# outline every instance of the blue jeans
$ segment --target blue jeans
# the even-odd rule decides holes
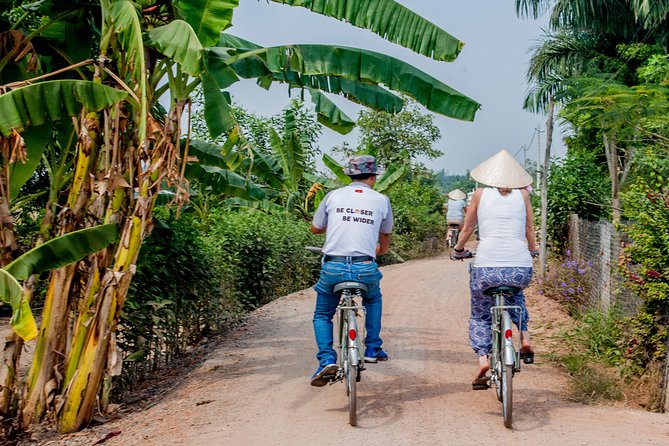
[[[313,320],[314,332],[318,349],[317,358],[321,366],[330,363],[336,363],[337,356],[333,346],[333,324],[332,319],[339,301],[338,297],[333,292],[333,287],[338,283],[346,281],[357,281],[366,284],[369,292],[363,297],[363,305],[366,310],[366,333],[365,344],[367,348],[379,348],[382,344],[382,340],[379,335],[381,330],[382,300],[379,284],[382,275],[375,261],[366,263],[325,262],[322,266],[320,278],[315,287],[317,296]]]

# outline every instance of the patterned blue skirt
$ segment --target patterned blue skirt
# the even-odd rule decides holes
[[[512,320],[522,331],[526,331],[529,318],[522,289],[528,286],[531,280],[533,271],[531,267],[477,267],[470,265],[471,314],[469,322],[469,332],[470,344],[478,356],[488,355],[492,349],[491,315],[490,310],[494,303],[494,299],[482,293],[489,288],[504,285],[522,288],[518,294],[506,299],[506,304],[512,306],[518,306],[522,308],[522,312],[511,310],[509,312]]]

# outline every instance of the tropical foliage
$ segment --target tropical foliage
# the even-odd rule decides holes
[[[525,104],[530,108],[541,112],[553,98],[560,109],[559,117],[575,136],[567,140],[568,159],[552,168],[548,200],[551,213],[549,224],[556,242],[564,238],[564,224],[567,212],[576,211],[588,218],[611,218],[627,236],[625,254],[619,262],[628,283],[643,300],[638,315],[624,322],[625,329],[618,333],[618,344],[624,354],[623,372],[639,376],[658,370],[666,354],[666,286],[665,243],[667,158],[669,90],[667,86],[667,41],[669,6],[668,2],[639,0],[619,1],[516,0],[519,15],[535,17],[548,10],[550,16],[550,27],[543,41],[534,49],[528,73],[533,88]],[[603,194],[603,184],[608,190],[608,199]],[[655,409],[663,404],[649,404]],[[605,183],[602,172],[608,173]]]
[[[235,171],[245,162],[258,161],[233,112],[225,89],[242,78],[256,78],[262,87],[279,81],[310,93],[320,123],[344,133],[354,124],[326,95],[338,94],[378,111],[399,112],[405,100],[391,91],[408,95],[428,109],[457,119],[472,120],[480,105],[435,78],[398,59],[373,51],[329,45],[286,45],[262,47],[223,32],[230,26],[237,0],[215,0],[204,3],[193,0],[151,1],[109,0],[30,3],[17,0],[0,0],[0,83],[0,149],[0,267],[6,267],[21,254],[17,241],[18,206],[33,205],[41,217],[39,234],[34,243],[49,246],[50,240],[100,226],[118,228],[118,237],[105,238],[100,246],[86,245],[89,255],[71,264],[51,262],[36,348],[27,379],[20,392],[14,371],[21,351],[19,336],[9,341],[3,363],[10,373],[2,373],[0,409],[5,416],[19,412],[21,424],[26,428],[49,413],[62,433],[76,430],[90,422],[96,407],[104,412],[108,406],[112,378],[122,370],[122,355],[118,350],[116,333],[135,270],[142,241],[152,231],[154,205],[168,197],[178,206],[188,202],[192,180],[224,196],[262,202],[267,192]],[[394,1],[285,2],[373,31],[386,39],[438,60],[453,60],[461,48],[461,42]],[[290,200],[298,175],[291,171],[304,162],[304,146],[287,115],[283,135],[270,134],[272,153],[282,170],[268,169],[283,178],[273,187],[290,195],[283,207],[292,209]],[[3,298],[21,306],[14,319],[28,314],[27,305],[45,268],[32,269],[21,285],[3,272]],[[201,85],[205,120],[212,141],[223,135],[222,143],[208,146],[191,141],[187,127],[192,93]],[[48,192],[28,194],[36,170],[41,181],[48,182]],[[65,245],[79,244],[71,238]],[[28,339],[32,333],[19,330]]]

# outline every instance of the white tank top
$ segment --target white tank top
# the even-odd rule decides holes
[[[513,189],[510,194],[502,195],[497,189],[485,188],[482,193],[477,211],[480,242],[477,248],[474,266],[479,267],[532,267],[532,260],[527,246],[526,229],[526,208],[522,193],[517,189]]]

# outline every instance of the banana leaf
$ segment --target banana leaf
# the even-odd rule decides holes
[[[464,44],[453,36],[399,3],[392,0],[271,0],[277,3],[304,7],[316,13],[331,17],[371,31],[388,40],[410,49],[418,53],[437,60],[448,61],[454,60],[461,50]]]
[[[238,0],[208,0],[204,2],[200,0],[173,0],[172,3],[179,17],[189,23],[198,37],[203,47],[209,47],[215,45],[218,40],[219,33],[228,28],[231,24],[233,11],[238,5]]]
[[[390,164],[386,169],[384,173],[378,177],[376,183],[374,187],[375,190],[381,193],[385,193],[391,188],[403,179],[404,176],[408,173],[409,169],[407,165]]]
[[[345,174],[342,166],[333,158],[327,154],[323,154],[322,159],[325,165],[334,173],[338,180],[345,184],[351,183],[351,178]]]
[[[385,85],[389,89],[407,94],[431,111],[456,119],[472,121],[480,104],[410,64],[384,54],[368,50],[328,45],[319,45],[292,45],[267,48],[266,59],[268,69],[273,72],[280,72],[288,69],[308,75],[335,75],[356,81],[378,83]]]
[[[266,82],[271,82],[287,73],[298,73],[302,76],[322,76],[336,77],[363,84],[370,84],[380,90],[379,83],[391,90],[407,94],[431,111],[456,119],[471,121],[480,107],[478,103],[424,72],[403,61],[374,51],[329,45],[289,45],[259,49],[238,53],[228,48],[211,48],[207,50],[207,57],[212,70],[222,66],[232,67],[239,76],[249,78],[259,76]],[[368,96],[375,93],[381,97],[379,90],[363,90],[367,96],[358,98],[361,103],[373,102]],[[214,63],[215,58],[219,58],[221,63]],[[387,103],[389,98],[384,96],[383,100]],[[318,84],[311,87],[319,89]],[[320,78],[315,80],[321,85]]]
[[[228,101],[217,82],[215,78],[207,73],[203,73],[201,77],[204,100],[204,114],[206,123],[211,137],[215,139],[222,134],[230,131],[238,125]]]
[[[203,59],[204,50],[202,46],[191,26],[186,22],[182,20],[174,20],[168,24],[154,28],[148,32],[148,36],[147,45],[155,49],[165,56],[175,61],[180,64],[184,72],[192,76],[197,76],[204,70]]]
[[[80,260],[89,254],[99,251],[118,239],[118,228],[116,224],[106,224],[76,231],[54,238],[28,251],[7,265],[4,270],[12,275],[18,280],[25,280],[32,274],[38,274],[45,271],[58,268]]]
[[[198,140],[189,140],[189,154],[197,157],[199,164],[214,166],[225,169],[235,170],[240,164],[241,155],[237,152],[230,150],[226,150],[228,141],[222,145]]]
[[[18,281],[6,270],[0,268],[0,299],[10,305],[13,313],[10,324],[15,331],[22,339],[27,340],[33,339],[37,334],[37,327],[33,316],[29,306],[22,298],[22,288]]]
[[[200,184],[210,187],[217,192],[235,197],[251,200],[261,200],[265,198],[265,192],[258,186],[249,182],[243,177],[232,171],[218,167],[190,163],[186,165],[185,172],[185,176],[191,180],[197,180]]]
[[[0,96],[0,132],[8,136],[13,128],[19,132],[28,126],[36,126],[78,115],[83,105],[89,111],[98,111],[123,100],[128,96],[126,92],[109,87],[95,82],[80,80],[58,80],[42,82],[18,88]]]
[[[347,99],[375,110],[380,110],[392,113],[400,111],[403,105],[403,100],[386,89],[368,81],[361,82],[332,75],[305,75],[298,72],[292,71],[285,67],[283,71],[277,72],[270,71],[262,57],[262,53],[254,54],[253,52],[263,47],[226,33],[221,33],[220,47],[207,49],[205,54],[209,71],[217,80],[222,89],[238,81],[240,77],[247,79],[258,79],[258,83],[267,90],[274,82],[288,83],[291,88],[300,88],[317,89],[327,93],[342,95]],[[227,64],[232,55],[236,55],[240,57],[237,61]]]
[[[142,28],[137,10],[135,8],[134,3],[128,0],[117,0],[110,5],[108,16],[115,32],[118,36],[118,40],[127,57],[132,58],[132,68],[129,74],[134,79],[134,85],[129,85],[136,93],[140,101],[137,121],[138,129],[138,138],[140,142],[144,143],[146,136],[148,108],[147,75],[144,40],[142,34]]]
[[[52,131],[52,124],[46,124],[31,128],[22,134],[26,146],[27,158],[25,163],[17,161],[9,166],[10,172],[10,200],[17,197],[22,186],[31,178],[40,162],[46,146],[50,139]]]
[[[315,109],[318,122],[327,127],[341,134],[347,134],[355,127],[355,122],[342,111],[324,94],[314,89],[309,89],[310,96],[315,105]]]

